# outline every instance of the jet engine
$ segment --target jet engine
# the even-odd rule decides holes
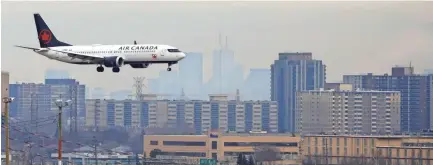
[[[132,68],[146,68],[151,64],[147,63],[138,63],[134,64],[130,64]]]
[[[109,67],[118,67],[123,66],[124,62],[124,59],[122,57],[118,56],[112,56],[110,57],[105,57],[104,60],[104,66]]]

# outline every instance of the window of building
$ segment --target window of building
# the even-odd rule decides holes
[[[217,141],[212,141],[212,149],[218,149],[217,146]]]
[[[217,160],[217,153],[212,153],[212,158],[216,160]]]
[[[163,141],[163,145],[174,146],[206,146],[206,142],[189,141]]]
[[[150,141],[150,145],[158,145],[158,141]]]

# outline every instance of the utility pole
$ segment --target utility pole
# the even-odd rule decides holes
[[[58,165],[62,165],[62,109],[70,104],[71,100],[63,101],[61,98],[55,101],[56,107],[57,105],[59,109],[58,116]]]
[[[5,155],[6,159],[6,165],[10,165],[10,147],[9,130],[9,124],[8,120],[9,116],[8,110],[9,112],[8,105],[8,104],[14,100],[14,98],[10,97],[6,97],[2,98],[3,103],[5,103],[5,108],[3,113],[4,119],[5,130],[6,138],[6,151]]]
[[[94,147],[93,145],[94,149],[94,154],[95,164],[98,165],[98,159],[97,154],[98,156],[97,147],[97,141],[95,136],[93,136],[93,141]]]
[[[69,134],[72,135],[73,131],[73,120],[77,120],[73,117],[75,117],[76,105],[76,104],[72,105],[70,107],[71,111],[70,109],[69,120],[70,120],[69,125]],[[76,102],[76,97],[74,97],[74,93],[76,96],[76,89],[72,86],[70,86],[69,89],[70,96],[70,100],[73,100],[75,104]]]
[[[78,89],[79,85],[77,84],[74,89],[75,89],[75,95],[74,93],[75,99],[74,104],[75,108],[74,111],[75,109],[74,113],[75,111],[74,116],[74,128],[76,135],[78,132]]]

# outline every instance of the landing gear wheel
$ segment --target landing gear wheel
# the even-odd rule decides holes
[[[118,67],[114,67],[113,66],[112,71],[116,73],[120,71],[120,68]]]
[[[104,67],[100,66],[98,67],[97,68],[97,72],[103,72],[104,71]]]
[[[172,64],[173,63],[168,63],[168,66],[167,71],[171,71],[171,68],[170,68]]]

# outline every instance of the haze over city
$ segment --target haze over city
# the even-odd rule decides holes
[[[47,69],[56,69],[67,70],[72,77],[91,87],[101,87],[110,91],[131,89],[133,76],[158,77],[159,71],[166,69],[166,65],[153,65],[146,69],[133,69],[128,66],[122,67],[122,72],[115,74],[111,72],[99,73],[95,71],[96,66],[85,66],[66,64],[47,58],[30,51],[12,47],[17,44],[38,47],[38,43],[32,14],[37,12],[42,15],[58,39],[75,45],[96,44],[132,44],[134,40],[141,43],[169,44],[177,47],[185,52],[202,52],[204,57],[204,82],[208,81],[212,76],[212,51],[219,48],[218,36],[221,34],[223,42],[228,35],[228,48],[233,50],[236,62],[242,65],[246,77],[250,68],[264,68],[269,69],[274,60],[278,58],[278,53],[286,51],[293,52],[303,51],[312,52],[315,59],[321,59],[327,66],[327,82],[340,81],[343,74],[357,74],[369,72],[382,74],[390,72],[390,67],[396,64],[408,65],[410,61],[416,68],[416,72],[421,72],[425,69],[430,68],[433,57],[433,3],[427,2],[288,2],[2,2],[2,69],[10,72],[10,82],[43,82],[44,74]],[[176,70],[177,64],[172,67]]]

